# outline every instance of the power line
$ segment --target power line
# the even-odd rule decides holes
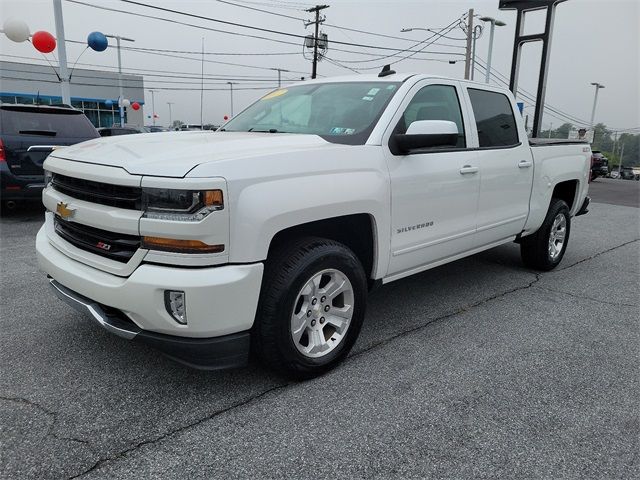
[[[221,3],[226,4],[246,9],[260,12],[275,16],[302,21],[306,21],[306,19],[299,17],[295,17],[290,15],[273,12],[259,8],[240,4],[225,0],[213,0]]]

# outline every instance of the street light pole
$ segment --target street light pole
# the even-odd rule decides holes
[[[598,96],[598,93],[600,89],[605,88],[605,86],[601,84],[596,82],[592,82],[591,85],[595,86],[595,93],[592,111],[591,117],[590,124],[591,129],[593,130],[595,115]]]
[[[475,73],[476,55],[476,47],[477,39],[479,39],[482,34],[482,26],[477,24],[474,28],[473,35],[472,59],[471,66],[471,80],[474,80]]]
[[[271,70],[276,70],[278,73],[278,88],[282,87],[281,86],[281,72],[289,72],[289,70],[278,68],[271,68]]]
[[[491,17],[481,17],[480,20],[484,22],[490,22],[490,34],[488,55],[485,76],[485,83],[490,84],[490,75],[492,60],[492,55],[494,39],[495,26],[505,26],[506,23]]]
[[[169,128],[171,128],[172,124],[172,107],[171,107],[174,102],[167,102],[169,109]]]
[[[152,123],[155,127],[155,100],[154,98],[155,90],[151,89],[149,89],[150,94],[151,92],[152,98]]]
[[[234,82],[228,82],[226,83],[230,85],[230,115],[232,118],[234,114],[233,107],[233,88]]]
[[[123,103],[124,97],[123,90],[121,60],[121,40],[126,41],[133,42],[136,40],[128,38],[110,34],[104,36],[116,39],[117,49],[118,71],[118,77],[119,97],[118,101],[120,116],[120,126],[123,127],[124,125],[124,107]]]
[[[64,104],[71,105],[70,94],[70,82],[67,65],[66,46],[61,0],[53,0],[54,17],[56,32],[59,64],[62,101]]]

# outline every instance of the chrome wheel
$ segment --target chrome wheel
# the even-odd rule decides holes
[[[291,317],[290,326],[291,337],[298,351],[309,358],[319,358],[333,351],[342,341],[350,325],[353,314],[354,304],[354,293],[352,285],[347,276],[336,269],[327,269],[313,275],[305,284],[298,294]]]
[[[550,260],[556,260],[562,252],[565,241],[567,228],[567,221],[565,215],[560,212],[554,219],[549,236],[548,249]]]

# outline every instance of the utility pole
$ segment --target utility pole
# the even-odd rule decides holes
[[[200,109],[200,122],[201,130],[204,130],[203,115],[203,108],[204,86],[204,37],[202,37],[202,41],[201,70],[201,93],[200,97],[201,102]]]
[[[320,11],[330,7],[328,5],[316,5],[315,7],[305,10],[310,13],[315,13],[315,20],[308,24],[315,23],[314,46],[313,57],[312,70],[312,74],[311,78],[315,79],[317,75],[318,52],[319,28],[320,24],[324,22],[324,18],[320,19]]]
[[[475,73],[476,55],[476,43],[478,38],[482,35],[482,31],[483,27],[480,25],[476,25],[474,28],[473,38],[472,55],[471,75],[470,80],[474,80]]]
[[[234,114],[233,103],[233,88],[234,82],[227,81],[229,82],[226,83],[230,85],[230,115],[232,118]]]
[[[118,101],[120,116],[120,126],[123,127],[124,125],[124,107],[123,103],[124,99],[122,79],[121,58],[121,40],[132,42],[136,41],[129,38],[109,34],[104,36],[116,39],[117,47],[118,73],[118,77],[119,97]]]
[[[553,123],[550,123],[549,131],[548,136],[548,138],[551,138]]]
[[[464,78],[468,80],[470,77],[471,64],[472,42],[474,33],[473,20],[474,10],[473,8],[468,11],[467,37],[466,48],[465,69]]]
[[[150,94],[151,92],[152,98],[152,123],[155,127],[155,102],[154,98],[155,90],[151,89],[149,89]]]
[[[175,103],[173,102],[167,102],[167,104],[169,108],[169,126],[171,129],[172,123],[172,105]]]
[[[53,0],[54,18],[56,31],[59,65],[62,100],[63,104],[71,105],[70,94],[70,82],[67,65],[66,46],[64,27],[63,20],[61,0]]]
[[[624,145],[625,147],[624,140],[622,143],[619,161],[618,172],[618,178],[621,178],[621,171],[623,159],[624,151]]]

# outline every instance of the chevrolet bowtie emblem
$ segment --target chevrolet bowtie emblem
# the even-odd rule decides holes
[[[68,204],[63,202],[59,202],[56,207],[56,211],[61,217],[65,219],[69,218],[73,216],[75,212],[75,208],[69,208]]]

